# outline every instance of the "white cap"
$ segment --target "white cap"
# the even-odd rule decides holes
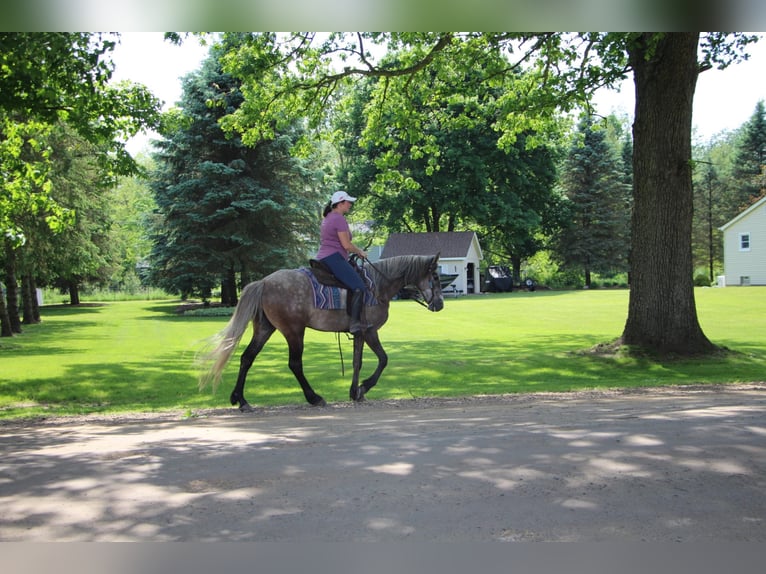
[[[334,205],[343,201],[355,202],[357,198],[349,195],[344,191],[336,191],[332,196],[330,203]]]

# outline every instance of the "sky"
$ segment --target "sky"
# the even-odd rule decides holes
[[[766,34],[761,41],[749,47],[750,60],[733,65],[724,71],[708,70],[699,76],[695,93],[693,119],[695,141],[706,142],[723,131],[737,129],[751,117],[759,100],[766,100]],[[120,45],[114,51],[115,72],[113,77],[115,81],[126,79],[146,85],[163,103],[166,110],[177,103],[181,97],[181,78],[198,67],[207,54],[209,48],[200,46],[196,38],[189,38],[180,47],[164,41],[162,32],[122,32]],[[612,112],[632,118],[634,101],[632,77],[617,91],[604,92],[596,98],[597,111],[603,116]],[[133,138],[127,145],[128,151],[133,154],[149,150],[149,141],[157,135],[150,133]]]

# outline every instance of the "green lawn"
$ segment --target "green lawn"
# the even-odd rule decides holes
[[[735,288],[700,288],[695,293],[701,326],[711,340],[736,352],[724,358],[659,362],[633,358],[596,356],[582,352],[599,343],[611,341],[621,333],[627,313],[628,291],[608,290],[496,294],[446,299],[445,309],[436,315],[409,301],[393,302],[390,319],[380,333],[390,364],[368,399],[507,393],[657,385],[762,381],[766,366],[766,287]],[[239,362],[237,353],[225,371],[223,385],[216,391],[198,391],[194,358],[204,339],[224,327],[227,317],[178,317],[173,301],[126,301],[74,308],[63,306],[42,307],[43,323],[26,327],[22,336],[0,339],[0,418],[108,412],[177,410],[192,413],[197,409],[227,406]],[[335,334],[308,331],[304,358],[306,374],[317,392],[329,402],[347,401],[353,344],[343,335],[341,339],[346,372],[343,376]],[[246,393],[254,405],[304,404],[303,394],[287,366],[286,344],[277,332],[251,368]],[[365,355],[365,374],[373,368],[375,357],[369,350]]]

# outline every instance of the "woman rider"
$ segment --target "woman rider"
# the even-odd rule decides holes
[[[363,305],[365,286],[363,281],[357,272],[348,261],[350,252],[366,259],[367,253],[353,244],[351,233],[345,214],[350,210],[357,198],[350,196],[344,191],[336,191],[323,211],[324,218],[321,225],[320,238],[320,246],[316,258],[324,263],[338,280],[352,293],[351,302],[351,321],[349,330],[353,335],[360,332],[365,328],[361,325],[360,318]]]

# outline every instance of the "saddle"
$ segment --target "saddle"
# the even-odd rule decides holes
[[[332,287],[336,287],[346,289],[345,285],[338,281],[329,268],[322,261],[314,259],[310,259],[309,262],[311,270],[317,280],[320,284]]]

